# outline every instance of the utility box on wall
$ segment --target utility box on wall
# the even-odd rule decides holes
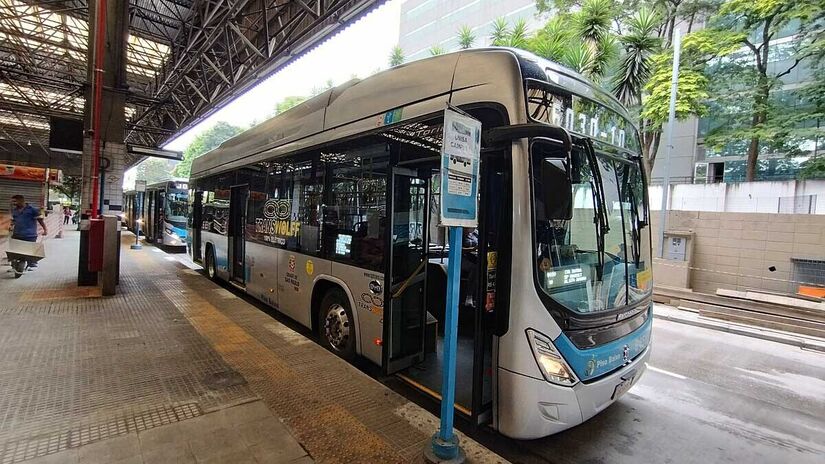
[[[664,236],[664,248],[662,258],[654,258],[654,279],[655,285],[683,289],[689,289],[692,263],[694,233],[690,230],[666,230]]]
[[[686,261],[687,253],[687,244],[688,240],[686,237],[678,235],[668,235],[666,232],[665,237],[666,245],[664,258],[669,260]]]

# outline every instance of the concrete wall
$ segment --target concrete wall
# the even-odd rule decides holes
[[[771,181],[736,183],[690,184],[676,184],[671,186],[668,204],[671,210],[693,211],[757,213],[778,213],[781,198],[783,202],[783,211],[790,211],[785,207],[792,206],[793,199],[809,195],[817,195],[814,214],[825,215],[825,180],[792,181]],[[649,186],[649,196],[652,210],[660,210],[662,186]]]
[[[768,214],[695,211],[670,211],[668,217],[666,230],[690,230],[694,232],[693,262],[690,281],[691,288],[696,292],[713,293],[719,288],[742,290],[748,288],[787,292],[795,292],[798,286],[791,282],[791,258],[802,258],[825,259],[825,215]],[[658,215],[653,214],[654,255],[658,256],[659,241],[658,234]],[[777,267],[774,273],[767,269],[772,266]],[[654,279],[657,271],[654,267]]]

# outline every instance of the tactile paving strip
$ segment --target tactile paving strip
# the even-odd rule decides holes
[[[317,345],[292,331],[240,298],[226,295],[226,291],[201,276],[180,270],[177,278],[180,282],[166,281],[158,285],[168,299],[178,306],[192,324],[215,348],[228,364],[244,376],[252,389],[290,428],[295,436],[317,462],[332,463],[375,462],[421,462],[423,448],[431,437],[394,412],[408,402]]]
[[[234,371],[155,285],[178,278],[176,266],[157,266],[151,270],[139,269],[124,262],[118,294],[112,297],[100,297],[90,290],[76,288],[77,243],[76,237],[47,245],[47,257],[36,272],[14,279],[0,275],[0,448],[0,464],[14,463],[115,436],[177,421],[257,398],[246,383],[237,381],[215,384],[215,377],[231,376]]]

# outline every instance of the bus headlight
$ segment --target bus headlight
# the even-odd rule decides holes
[[[549,382],[560,385],[567,386],[575,385],[578,381],[575,375],[558,352],[550,339],[546,336],[529,328],[526,332],[535,358],[540,369],[545,379]]]

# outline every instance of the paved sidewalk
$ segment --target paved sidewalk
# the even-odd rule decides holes
[[[654,317],[675,322],[737,334],[790,345],[810,350],[825,352],[825,339],[782,331],[735,323],[712,318],[704,317],[695,312],[681,310],[666,304],[654,303]]]
[[[0,275],[0,464],[35,463],[274,462],[374,463],[420,462],[423,448],[439,425],[435,417],[250,304],[180,263],[180,256],[170,256],[149,245],[138,251],[128,249],[134,236],[124,232],[119,294],[104,298],[96,288],[77,288],[76,283],[78,232],[69,231],[64,239],[47,241],[47,256],[37,271],[13,280],[10,273]],[[471,462],[506,462],[463,435],[461,440]]]
[[[263,402],[256,401],[248,404],[228,408],[192,419],[96,442],[92,444],[27,461],[26,464],[55,464],[98,463],[102,464],[221,463],[278,463],[304,464],[314,462],[281,422],[275,418]]]

